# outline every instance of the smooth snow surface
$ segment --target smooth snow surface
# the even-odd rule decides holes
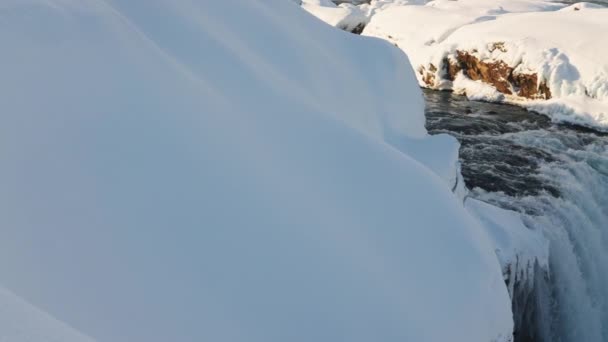
[[[92,342],[93,340],[75,331],[70,327],[56,320],[45,313],[27,303],[5,289],[0,287],[0,342]]]
[[[458,172],[453,157],[446,162],[415,158],[446,144],[438,159],[454,155],[454,139],[441,142],[425,134],[422,96],[406,56],[386,42],[346,34],[318,22],[289,0],[251,1],[5,0],[0,5],[0,75],[0,189],[0,283],[25,300],[98,341],[266,341],[384,341],[456,341],[481,342],[510,340],[513,326],[509,298],[491,241],[451,191],[448,171]],[[10,342],[29,341],[16,332]]]
[[[367,24],[368,18],[364,12],[360,8],[349,3],[345,3],[338,5],[334,4],[331,0],[302,0],[302,7],[309,12],[327,23],[331,25],[350,32],[358,28],[360,29]]]

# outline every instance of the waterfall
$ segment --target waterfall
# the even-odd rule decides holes
[[[549,268],[547,276],[535,280],[533,304],[520,305],[514,302],[514,307],[527,311],[515,314],[528,319],[526,337],[516,336],[516,341],[571,342],[608,342],[608,135],[580,128],[555,124],[540,116],[512,106],[470,102],[452,95],[427,93],[427,126],[431,132],[447,132],[457,137],[462,142],[461,159],[465,181],[471,190],[470,196],[499,206],[520,212],[526,226],[542,232],[549,242]]]
[[[480,190],[474,191],[473,196],[504,206],[517,209],[523,213],[524,223],[533,229],[540,229],[550,242],[550,281],[547,289],[553,302],[547,307],[541,308],[545,317],[551,317],[550,336],[543,336],[543,341],[564,342],[608,342],[608,138],[572,130],[539,130],[512,133],[510,138],[521,145],[540,149],[550,154],[555,160],[547,163],[541,161],[538,173],[542,180],[559,190],[560,195],[555,197],[547,193],[515,198],[499,193],[491,193]]]

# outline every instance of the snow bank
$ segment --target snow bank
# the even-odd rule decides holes
[[[456,76],[452,84],[452,88],[456,93],[466,95],[469,100],[477,101],[498,102],[502,102],[505,98],[504,94],[498,91],[495,87],[480,80],[474,81],[467,77],[460,71]]]
[[[548,240],[543,236],[542,232],[529,229],[523,224],[520,213],[503,209],[472,198],[467,198],[466,206],[484,225],[492,238],[498,256],[504,268],[503,273],[513,279],[507,279],[510,286],[509,290],[513,293],[513,287],[516,282],[525,283],[534,280],[535,272],[535,265],[544,270],[548,270],[549,250]]]
[[[608,130],[608,58],[608,34],[608,8],[586,3],[578,3],[570,6],[537,0],[460,0],[456,1],[446,0],[423,1],[383,0],[360,6],[370,18],[363,34],[388,40],[406,52],[417,72],[420,85],[431,88],[463,90],[474,99],[502,101],[501,96],[487,96],[489,89],[457,78],[460,70],[466,78],[486,83],[504,95],[504,100],[522,105],[548,115],[555,119]]]
[[[583,3],[555,10],[556,5],[530,1],[507,4],[501,1],[481,4],[477,1],[451,1],[437,0],[422,6],[393,6],[375,15],[363,34],[385,38],[402,48],[410,57],[419,72],[419,82],[425,86],[439,88],[458,88],[456,77],[458,70],[464,70],[468,77],[494,86],[506,96],[506,100],[524,105],[558,119],[608,130],[608,60],[600,57],[608,54],[608,37],[601,33],[608,31],[608,9]],[[467,95],[473,93],[477,89],[468,87]],[[495,96],[489,100],[501,100]],[[485,99],[489,98],[475,94]]]
[[[545,106],[534,100],[534,109],[552,115],[557,119],[608,129],[608,57],[608,35],[608,9],[582,4],[576,4],[557,11],[506,15],[473,25],[464,26],[450,36],[443,44],[467,51],[477,51],[476,56],[482,60],[502,61],[514,69],[514,73],[536,75],[536,89],[543,83],[550,90],[546,97],[552,100]],[[565,109],[558,112],[553,110],[555,104],[561,104]],[[515,100],[525,105],[529,101],[518,96]],[[497,42],[504,43],[500,48],[493,48],[492,44]],[[574,115],[566,118],[568,108],[572,110]],[[525,23],[533,23],[534,29],[530,29],[530,25]],[[517,89],[513,89],[513,94],[522,95],[517,93]],[[475,37],[475,42],[471,42],[471,37]]]
[[[5,289],[0,287],[0,341],[5,342],[19,342],[23,341],[32,342],[92,342],[93,340],[75,331],[70,327],[27,303]]]
[[[550,278],[549,267],[549,242],[540,230],[533,230],[524,225],[520,213],[502,209],[484,202],[471,198],[466,198],[466,208],[482,222],[494,242],[497,254],[503,266],[503,272],[512,300],[515,335],[519,338],[535,340],[539,338],[537,334],[546,329],[551,329],[549,323],[542,318],[542,313],[538,312],[540,307],[547,307],[551,302],[546,290],[546,285]]]
[[[342,3],[338,5],[334,4],[331,0],[302,0],[302,6],[305,10],[329,24],[333,26],[349,32],[360,34],[368,21],[368,17],[362,9],[350,3]]]
[[[490,239],[450,190],[445,178],[455,174],[453,159],[447,166],[424,153],[447,146],[441,157],[454,155],[455,143],[427,136],[424,126],[423,100],[412,69],[402,53],[383,41],[348,34],[319,23],[289,0],[248,1],[10,0],[1,3],[0,58],[0,164],[0,282],[14,293],[99,341],[386,341],[508,341],[513,327],[508,295]],[[10,342],[27,341],[17,333]]]

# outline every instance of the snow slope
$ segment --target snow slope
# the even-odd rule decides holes
[[[539,230],[531,230],[522,223],[520,214],[514,211],[505,210],[473,198],[467,198],[466,203],[467,209],[482,222],[490,234],[500,261],[505,269],[503,274],[508,275],[522,282],[533,281],[535,276],[535,263],[543,270],[548,270],[549,254],[549,243]],[[516,281],[510,281],[508,289],[512,292]]]
[[[319,23],[289,0],[250,1],[6,0],[0,4],[0,74],[0,233],[0,283],[27,301],[98,341],[386,341],[508,341],[513,327],[509,298],[491,240],[450,189],[449,166],[424,152],[434,150],[437,158],[454,157],[455,140],[427,136],[424,126],[423,101],[411,67],[401,52],[380,40],[349,35]],[[28,341],[17,333],[9,341]],[[11,323],[1,319],[0,329]]]
[[[361,33],[364,27],[368,22],[368,17],[362,9],[349,3],[344,3],[337,5],[330,0],[303,0],[301,5],[304,9],[325,22],[333,26],[349,32]]]
[[[548,115],[555,119],[608,130],[608,57],[608,12],[608,8],[586,3],[578,3],[570,6],[538,0],[443,0],[425,1],[381,0],[360,7],[370,18],[363,34],[383,38],[398,46],[407,53],[417,71],[419,81],[422,86],[443,89],[454,89],[476,99],[514,102]],[[479,71],[469,72],[464,78],[456,74],[465,63],[463,55],[474,58],[480,69],[497,68],[488,75],[478,76]],[[471,79],[491,85],[494,91],[469,80]]]
[[[70,327],[56,320],[45,313],[27,303],[5,289],[0,288],[0,342],[7,342],[24,341],[31,342],[92,342],[93,340],[75,331]]]

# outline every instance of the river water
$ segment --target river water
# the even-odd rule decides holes
[[[587,1],[587,2],[603,6],[608,6],[608,0],[589,0],[591,1]],[[561,0],[557,2],[561,2],[567,4],[573,4],[581,2],[582,1],[576,0]]]
[[[461,142],[460,156],[463,176],[472,197],[521,213],[524,222],[530,229],[541,230],[550,243],[549,273],[546,282],[536,286],[532,315],[525,315],[529,321],[516,336],[516,341],[579,342],[608,342],[608,135],[578,127],[553,123],[546,117],[509,105],[474,102],[448,92],[424,91],[427,102],[427,127],[430,133],[449,133]]]

